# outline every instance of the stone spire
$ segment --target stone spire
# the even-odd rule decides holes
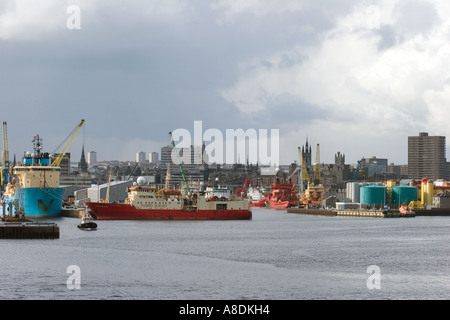
[[[82,147],[81,158],[78,167],[80,173],[87,173],[88,166],[85,158],[84,144]]]

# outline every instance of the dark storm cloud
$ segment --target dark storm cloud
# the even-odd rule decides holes
[[[0,92],[2,99],[2,118],[8,121],[10,136],[10,148],[19,154],[29,148],[31,136],[39,132],[46,136],[48,149],[59,144],[81,119],[85,118],[87,149],[94,149],[105,158],[116,158],[112,153],[122,149],[130,154],[119,157],[132,159],[137,151],[148,151],[169,143],[167,132],[178,128],[192,129],[195,120],[202,120],[204,129],[215,128],[223,131],[228,128],[279,128],[281,135],[307,134],[294,128],[321,122],[330,124],[327,128],[338,127],[334,120],[344,121],[345,114],[362,115],[369,123],[374,111],[365,107],[352,112],[352,104],[384,106],[386,115],[394,118],[391,105],[407,105],[410,100],[424,101],[423,97],[409,97],[410,87],[421,88],[417,72],[405,77],[412,85],[400,77],[398,57],[421,58],[422,53],[410,49],[408,41],[418,34],[430,34],[440,22],[436,5],[421,1],[396,1],[392,4],[362,1],[309,1],[287,0],[282,3],[272,0],[244,2],[231,0],[199,1],[170,0],[162,1],[77,1],[81,11],[81,30],[69,30],[66,25],[68,1],[43,0],[38,3],[30,0],[9,0],[0,7]],[[382,14],[379,28],[361,32],[367,25],[368,11]],[[437,81],[426,88],[437,87],[436,91],[427,92],[428,103],[434,103],[444,96]],[[389,89],[384,84],[386,74],[391,76]],[[450,78],[441,76],[435,77],[429,72],[426,79]],[[256,112],[245,112],[245,106],[254,107]],[[436,57],[431,50],[423,59]],[[372,51],[372,40],[375,36],[377,47]],[[155,142],[150,150],[143,143]],[[340,83],[344,83],[341,91],[334,88]],[[403,70],[411,70],[407,60]],[[114,141],[114,151],[110,151],[110,142]],[[336,129],[336,141],[342,130]],[[439,112],[439,106],[434,106],[434,113]],[[362,60],[359,54],[368,56]],[[418,108],[410,114],[418,114]],[[437,39],[446,38],[438,34]]]

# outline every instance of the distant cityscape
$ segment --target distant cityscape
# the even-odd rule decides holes
[[[380,182],[391,180],[421,179],[425,178],[435,180],[449,180],[450,164],[446,159],[446,136],[429,136],[426,132],[422,132],[417,136],[408,136],[408,164],[400,165],[389,163],[387,159],[374,156],[360,159],[357,164],[350,165],[345,163],[345,155],[339,152],[335,153],[335,162],[329,164],[321,163],[317,167],[311,145],[306,138],[304,145],[299,148],[299,160],[289,164],[272,167],[253,164],[209,164],[203,159],[192,159],[192,163],[199,164],[182,164],[183,171],[189,183],[202,183],[206,185],[221,184],[235,190],[243,186],[245,179],[249,178],[253,187],[270,188],[271,184],[278,179],[285,182],[290,181],[295,185],[299,185],[300,153],[310,181],[314,178],[314,171],[320,170],[320,177],[326,196],[344,197],[347,182],[363,181]],[[183,180],[179,164],[173,164],[171,156],[173,147],[169,145],[161,148],[160,152],[153,151],[148,154],[142,151],[137,152],[135,161],[97,161],[97,154],[94,150],[86,153],[83,146],[80,162],[71,162],[70,153],[66,154],[61,164],[61,186],[71,186],[74,190],[117,181],[130,181],[140,176],[144,176],[147,182],[156,186],[165,186],[168,171],[170,175],[169,184],[171,188],[182,188]],[[199,147],[191,146],[191,156],[198,155]]]

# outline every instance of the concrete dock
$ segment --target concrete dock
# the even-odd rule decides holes
[[[59,225],[53,223],[24,222],[0,222],[0,239],[59,239],[60,235]]]
[[[304,214],[314,215],[337,216],[367,217],[376,218],[398,218],[403,217],[398,210],[380,210],[358,209],[338,210],[314,209],[292,208],[288,208],[287,211],[289,213]],[[413,217],[416,215],[412,214],[405,217]]]
[[[450,216],[450,208],[434,208],[430,209],[425,209],[415,210],[416,216]]]
[[[337,215],[340,216],[366,217],[379,218],[392,218],[411,217],[415,217],[414,213],[406,215],[401,215],[399,210],[364,210],[360,209],[362,210],[343,210],[337,211]]]
[[[289,213],[294,213],[312,215],[320,215],[333,216],[337,216],[337,211],[333,210],[319,209],[314,209],[296,208],[288,208],[287,211]]]

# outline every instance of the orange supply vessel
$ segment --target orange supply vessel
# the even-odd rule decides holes
[[[286,183],[281,183],[278,178],[271,186],[272,191],[270,195],[266,196],[267,203],[269,204],[270,208],[277,209],[281,209],[300,205],[299,204],[299,199],[297,193],[299,192],[295,189],[295,185],[292,184],[290,180]]]

